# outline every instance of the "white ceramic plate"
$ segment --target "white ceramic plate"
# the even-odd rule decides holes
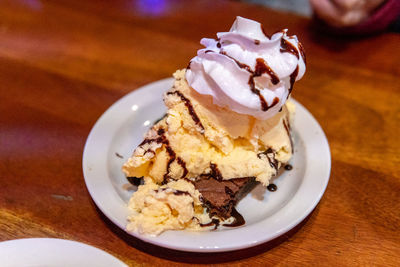
[[[97,248],[81,243],[74,241],[50,238],[30,238],[28,239],[19,239],[1,242],[0,243],[0,265],[3,267],[18,267],[22,266],[27,267],[65,267],[95,266],[98,267],[127,267],[127,265],[111,255]]]
[[[323,194],[329,179],[331,163],[329,145],[321,127],[308,111],[295,100],[296,107],[295,121],[293,126],[295,143],[294,156],[290,162],[293,166],[293,170],[284,172],[273,182],[278,186],[278,190],[274,192],[265,191],[260,187],[255,189],[238,203],[237,209],[244,217],[247,223],[243,226],[235,228],[222,227],[215,231],[203,232],[179,231],[167,231],[156,237],[146,236],[134,233],[130,234],[144,241],[168,248],[185,251],[212,252],[229,251],[253,246],[273,239],[287,232],[303,220],[316,206]],[[130,157],[133,150],[142,140],[144,134],[154,121],[163,116],[166,110],[162,101],[162,93],[171,87],[173,79],[165,79],[140,88],[125,96],[110,107],[97,121],[88,137],[83,154],[83,169],[86,185],[95,203],[108,218],[122,229],[125,229],[128,212],[127,203],[132,193],[123,188],[127,181],[121,170],[122,164]]]

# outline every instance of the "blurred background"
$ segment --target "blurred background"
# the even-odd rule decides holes
[[[263,6],[280,11],[291,13],[308,18],[313,18],[316,26],[321,26],[328,30],[328,32],[343,35],[349,34],[366,35],[380,33],[384,31],[400,32],[400,0],[237,0],[240,1]]]
[[[294,13],[301,16],[307,17],[311,17],[312,13],[312,10],[310,5],[309,0],[241,0],[239,1],[246,2],[261,5],[274,9],[286,12],[289,12]]]

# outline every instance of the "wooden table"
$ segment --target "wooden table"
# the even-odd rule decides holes
[[[400,266],[400,143],[399,139],[400,103],[400,35],[389,33],[365,39],[342,39],[316,33],[310,26],[310,20],[251,5],[235,2],[205,0],[199,1],[162,0],[156,1],[57,1],[21,0],[0,3],[0,240],[33,237],[55,237],[81,241],[103,249],[131,265],[171,265],[201,263],[252,266],[257,264],[276,265],[369,265]],[[185,253],[160,248],[146,244],[125,234],[98,211],[86,189],[82,173],[81,160],[85,141],[93,125],[102,113],[119,98],[138,87],[171,75],[176,69],[184,67],[200,47],[199,40],[203,37],[214,37],[216,32],[228,30],[236,15],[252,18],[263,23],[268,32],[287,27],[302,40],[308,56],[307,75],[295,86],[294,95],[319,121],[330,143],[332,158],[331,178],[325,194],[314,212],[299,226],[289,233],[269,243],[236,252],[213,254]]]

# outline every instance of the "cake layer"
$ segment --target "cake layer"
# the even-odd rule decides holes
[[[211,217],[215,215],[216,216],[226,219],[232,216],[233,211],[236,204],[239,199],[255,185],[254,181],[254,177],[236,178],[234,179],[218,181],[211,175],[201,175],[194,183],[195,188],[201,193],[201,200],[205,205],[208,209]]]

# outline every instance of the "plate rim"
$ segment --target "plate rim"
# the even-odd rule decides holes
[[[101,115],[92,128],[85,143],[82,158],[82,166],[85,183],[91,197],[97,206],[103,213],[107,217],[120,228],[128,234],[145,242],[151,243],[155,245],[181,251],[196,252],[217,252],[232,251],[250,247],[270,241],[289,231],[304,220],[314,209],[320,201],[327,187],[330,178],[331,166],[331,154],[329,144],[325,134],[322,128],[310,112],[301,104],[292,98],[291,99],[296,105],[296,110],[301,109],[304,113],[309,123],[313,124],[315,130],[319,131],[320,137],[327,166],[324,175],[323,183],[319,185],[318,194],[313,196],[312,203],[303,210],[302,214],[288,224],[281,228],[277,231],[266,238],[257,237],[256,239],[240,245],[212,246],[185,246],[173,244],[166,244],[161,238],[134,233],[126,231],[126,222],[123,224],[109,212],[102,204],[97,191],[89,177],[87,166],[88,155],[89,147],[93,141],[94,136],[101,123],[122,103],[138,94],[142,94],[148,90],[154,90],[159,91],[169,89],[168,84],[172,84],[173,78],[167,78],[144,85],[138,88],[122,97],[114,103]],[[288,205],[299,192],[302,187],[303,182],[302,180],[297,191],[282,209]],[[256,223],[252,226],[262,223],[262,221]],[[215,236],[219,232],[212,232]],[[245,226],[241,228],[247,228]]]

